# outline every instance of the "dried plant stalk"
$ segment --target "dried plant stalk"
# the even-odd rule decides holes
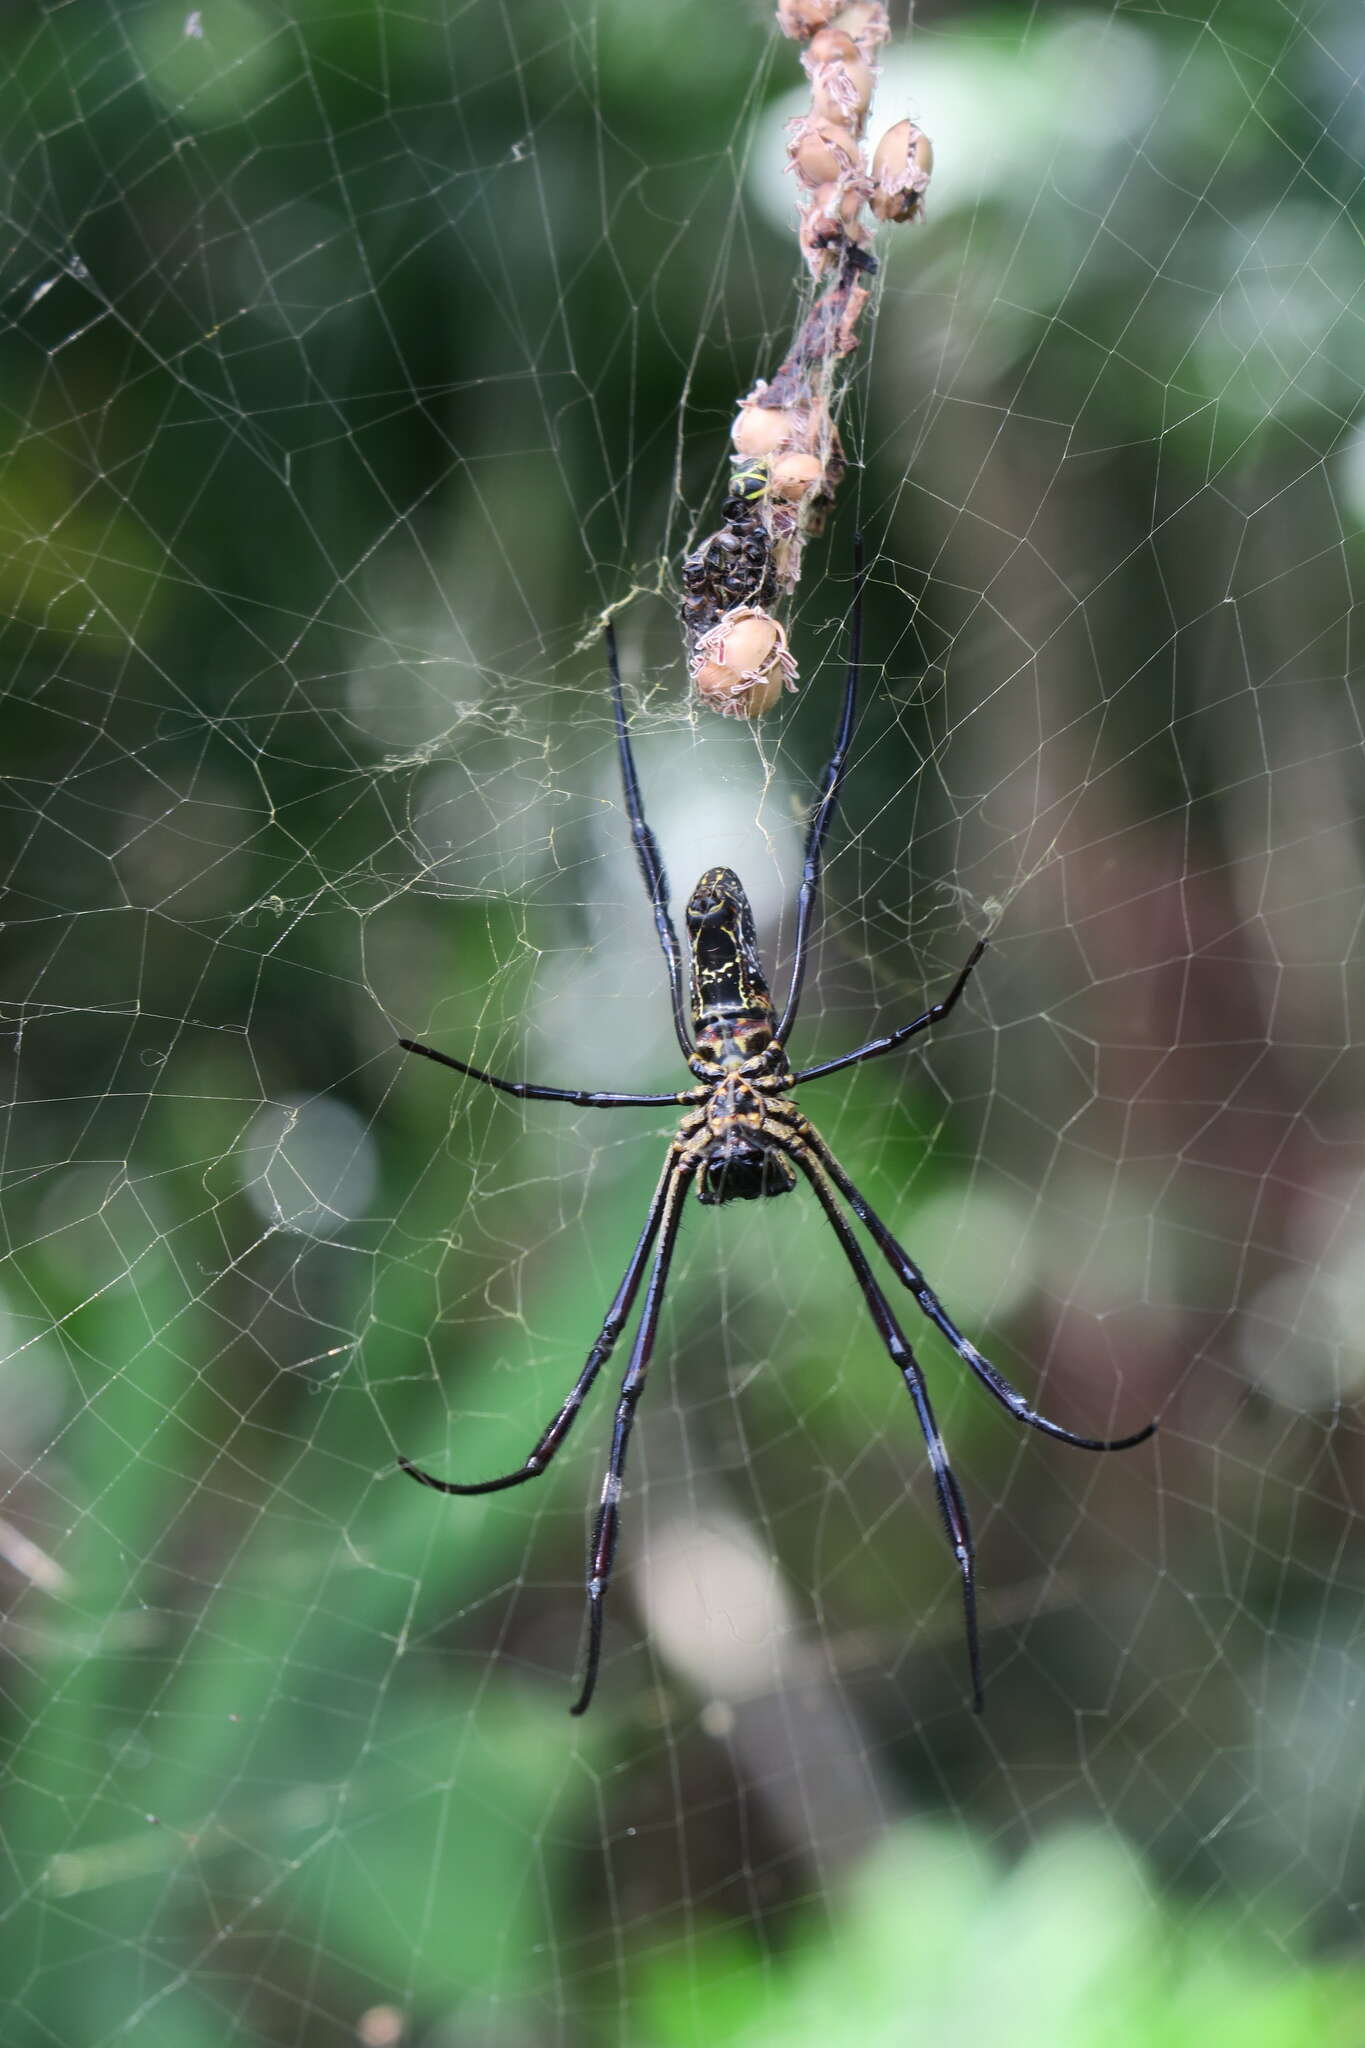
[[[702,702],[728,716],[759,717],[797,683],[783,627],[769,609],[796,589],[806,540],[821,533],[846,466],[835,421],[837,365],[857,346],[859,322],[869,297],[865,280],[876,268],[868,210],[880,221],[917,220],[932,168],[932,146],[913,122],[901,121],[884,136],[869,164],[864,136],[878,71],[876,52],[890,32],[883,0],[778,0],[777,17],[784,34],[806,44],[801,60],[811,84],[811,109],[790,124],[789,161],[801,191],[800,249],[812,278],[825,288],[799,326],[786,358],[771,378],[758,384],[741,400],[732,429],[733,465],[721,526],[688,555],[682,566],[682,617],[692,681]]]

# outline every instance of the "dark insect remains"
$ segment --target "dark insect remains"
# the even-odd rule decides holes
[[[604,1608],[616,1550],[627,1449],[652,1354],[685,1197],[692,1186],[707,1206],[787,1194],[804,1178],[818,1200],[852,1272],[882,1343],[904,1380],[927,1446],[939,1508],[961,1581],[973,1708],[983,1705],[975,1587],[975,1554],[968,1512],[932,1410],[923,1373],[844,1210],[857,1217],[895,1276],[987,1391],[1021,1423],[1083,1450],[1106,1453],[1135,1446],[1153,1434],[1156,1423],[1109,1442],[1078,1435],[1040,1415],[961,1332],[914,1261],[882,1222],[794,1101],[792,1090],[900,1047],[952,1014],[985,948],[979,940],[946,995],[909,1022],[838,1057],[794,1070],[786,1050],[798,1013],[820,882],[822,851],[839,796],[853,732],[860,668],[862,573],[860,560],[851,615],[849,663],[835,743],[810,822],[796,907],[795,950],[788,991],[779,1017],[758,954],[752,911],[739,878],[727,868],[707,869],[690,895],[685,914],[691,973],[690,1028],[682,962],[661,855],[645,818],[624,708],[614,636],[609,626],[606,641],[626,810],[665,963],[677,1040],[697,1084],[677,1094],[642,1094],[549,1087],[502,1079],[431,1047],[405,1038],[402,1046],[511,1096],[603,1108],[684,1106],[644,1223],[602,1327],[576,1382],[522,1466],[498,1478],[465,1484],[443,1480],[400,1457],[407,1475],[441,1493],[478,1496],[538,1478],[559,1449],[631,1313],[648,1266],[644,1303],[617,1403],[608,1465],[593,1534],[586,1587],[588,1629],[585,1676],[572,1712],[581,1715],[591,1703],[599,1672]]]

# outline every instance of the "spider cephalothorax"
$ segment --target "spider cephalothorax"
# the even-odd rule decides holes
[[[777,1015],[759,957],[751,908],[739,879],[726,867],[706,870],[687,902],[686,920],[691,966],[690,1026],[683,991],[682,953],[669,910],[667,884],[659,850],[645,819],[624,710],[614,639],[608,628],[607,645],[626,809],[668,974],[675,1033],[696,1085],[671,1095],[552,1088],[502,1079],[416,1041],[400,1040],[402,1046],[513,1096],[601,1107],[684,1106],[644,1225],[601,1330],[573,1387],[520,1469],[480,1483],[446,1482],[400,1458],[408,1475],[441,1493],[481,1495],[538,1477],[559,1449],[632,1310],[648,1266],[644,1306],[619,1396],[608,1467],[594,1529],[588,1577],[588,1648],[583,1685],[572,1712],[583,1713],[593,1697],[600,1659],[604,1602],[614,1562],[627,1447],[651,1357],[684,1199],[691,1184],[708,1206],[790,1192],[801,1175],[809,1185],[841,1246],[886,1351],[904,1378],[928,1451],[938,1506],[961,1578],[973,1704],[982,1707],[982,1684],[975,1605],[975,1554],[967,1511],[932,1410],[922,1371],[840,1202],[859,1219],[893,1273],[987,1391],[1018,1420],[1051,1437],[1094,1452],[1125,1449],[1149,1437],[1156,1423],[1114,1441],[1079,1436],[1039,1414],[959,1330],[923,1274],[875,1213],[790,1095],[806,1082],[889,1052],[951,1014],[985,948],[978,940],[948,993],[912,1021],[847,1053],[795,1072],[785,1050],[799,1005],[827,829],[835,809],[852,735],[859,671],[862,570],[860,557],[852,616],[849,666],[835,746],[810,823],[797,902],[793,967],[783,1013]]]

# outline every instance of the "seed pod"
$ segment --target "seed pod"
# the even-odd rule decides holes
[[[788,650],[785,632],[778,622],[759,608],[739,607],[727,613],[696,647],[692,675],[699,694],[711,707],[731,716],[758,717],[779,700],[784,688],[795,689],[795,664]]]
[[[853,129],[840,122],[808,116],[792,123],[792,137],[788,145],[788,154],[801,182],[811,188],[834,181],[853,172],[859,165],[861,154],[859,140]]]
[[[784,35],[796,40],[804,40],[825,26],[838,4],[838,0],[777,0],[777,21]]]
[[[765,679],[745,681],[720,663],[702,663],[694,672],[693,679],[698,696],[707,707],[723,716],[746,718],[762,717],[781,698],[783,687],[781,678],[774,675]]]
[[[830,62],[847,62],[857,59],[860,54],[854,40],[843,31],[833,28],[825,28],[814,35],[801,62],[808,69]]]
[[[702,662],[693,669],[692,681],[700,698],[711,708],[726,714],[737,692],[743,693],[745,688],[727,668],[717,662]]]
[[[746,401],[742,404],[733,424],[731,438],[737,453],[747,458],[766,457],[790,440],[793,424],[791,416],[787,411],[752,404]]]
[[[931,140],[911,121],[907,119],[894,125],[880,140],[873,156],[871,206],[878,219],[889,222],[909,222],[923,215],[923,196],[930,182],[934,160]]]
[[[850,59],[827,62],[816,67],[812,80],[812,109],[816,116],[860,126],[870,104],[874,83],[872,66],[856,52]]]
[[[793,452],[780,457],[772,466],[768,483],[774,497],[794,503],[808,497],[824,478],[824,466],[818,456],[809,453]]]
[[[757,609],[740,608],[722,619],[716,631],[715,658],[740,675],[753,675],[767,672],[785,650],[785,637],[782,627],[769,615]]]

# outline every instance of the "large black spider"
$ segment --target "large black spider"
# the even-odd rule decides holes
[[[644,815],[623,703],[614,633],[607,627],[606,644],[627,813],[669,978],[675,1032],[697,1085],[677,1094],[639,1094],[555,1088],[505,1080],[426,1045],[403,1038],[401,1046],[512,1096],[604,1108],[686,1105],[634,1251],[578,1380],[522,1467],[498,1478],[463,1484],[442,1480],[399,1457],[408,1476],[444,1494],[477,1495],[509,1488],[541,1475],[557,1452],[632,1310],[646,1264],[653,1255],[644,1304],[617,1406],[609,1461],[593,1535],[587,1584],[588,1638],[585,1677],[572,1713],[582,1715],[593,1697],[600,1661],[604,1604],[616,1549],[625,1462],[635,1411],[644,1389],[686,1191],[693,1182],[704,1205],[784,1194],[804,1175],[824,1211],[856,1278],[878,1333],[905,1381],[928,1449],[940,1510],[961,1577],[973,1708],[981,1712],[983,1695],[975,1599],[974,1549],[968,1514],[933,1413],[921,1369],[837,1199],[841,1195],[917,1304],[992,1396],[1018,1420],[1063,1442],[1097,1453],[1130,1448],[1152,1435],[1156,1422],[1116,1441],[1081,1437],[1040,1415],[959,1330],[918,1267],[887,1229],[788,1094],[788,1090],[892,1050],[951,1014],[985,948],[979,940],[947,994],[911,1022],[834,1059],[793,1071],[785,1048],[798,1011],[820,878],[822,848],[837,802],[852,733],[860,669],[862,572],[860,557],[851,615],[849,665],[834,749],[810,823],[797,906],[794,962],[786,1001],[779,1021],[762,971],[750,905],[738,877],[726,867],[706,870],[685,909],[691,957],[691,1037],[683,994],[682,963],[660,852]]]

